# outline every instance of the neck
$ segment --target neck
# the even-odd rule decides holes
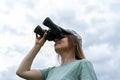
[[[67,52],[62,52],[64,53],[60,54],[61,56],[61,64],[66,64],[75,60],[77,60],[75,58],[75,54],[71,51]]]

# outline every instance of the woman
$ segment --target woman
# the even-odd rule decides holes
[[[54,47],[56,52],[61,58],[61,65],[57,67],[51,67],[46,69],[40,70],[31,69],[31,66],[34,59],[37,54],[46,41],[45,39],[47,34],[46,31],[43,36],[44,37],[40,37],[37,33],[36,35],[36,39],[34,47],[31,50],[26,56],[21,63],[16,73],[19,76],[28,80],[97,80],[96,75],[93,68],[92,63],[85,59],[85,58],[84,54],[82,50],[82,40],[80,36],[74,31],[72,30],[62,29],[62,31],[64,34],[64,38],[60,39],[56,39],[54,40],[55,42]]]

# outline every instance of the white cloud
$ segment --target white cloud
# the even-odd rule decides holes
[[[0,63],[1,69],[0,67],[0,72],[7,71],[9,67],[14,66],[16,65],[23,56],[23,55],[16,51],[12,50],[12,47],[7,48],[7,47],[3,48],[0,48],[0,53],[1,51],[0,57],[0,61],[1,65]]]
[[[116,10],[118,10],[120,1],[118,0],[99,0],[101,1],[93,0],[73,0],[75,1],[69,0],[19,0],[21,1],[15,0],[0,0],[0,27],[0,63],[1,69],[0,67],[0,80],[4,80],[9,78],[3,78],[1,75],[5,75],[7,77],[10,75],[11,71],[8,70],[10,69],[14,70],[13,69],[15,66],[14,73],[20,62],[27,53],[32,47],[34,44],[34,35],[33,30],[35,26],[39,24],[43,27],[42,22],[47,16],[50,16],[52,19],[54,21],[60,25],[65,27],[66,28],[74,29],[75,30],[82,35],[83,39],[83,44],[85,52],[87,58],[93,62],[96,72],[100,80],[104,80],[109,79],[113,80],[116,76],[115,80],[119,79],[118,75],[113,75],[114,71],[118,74],[120,74],[119,68],[120,64],[118,63],[120,58],[119,54],[119,50],[120,44],[119,40],[114,40],[120,38],[118,34],[119,34],[119,11]],[[56,62],[56,57],[53,46],[54,43],[50,42],[46,42],[46,43],[36,58],[33,64],[33,68],[44,68],[46,67],[55,65],[57,61]],[[16,80],[16,76],[13,76],[16,74],[12,73],[13,77],[9,79]],[[117,38],[113,39],[115,35]],[[4,74],[6,73],[10,74],[9,75]],[[43,64],[42,66],[40,65]]]
[[[87,58],[93,62],[95,67],[95,69],[99,79],[101,80],[110,79],[112,80],[114,77],[117,77],[115,74],[112,73],[115,72],[116,74],[120,72],[118,69],[120,65],[118,62],[120,57],[119,54],[119,49],[118,51],[119,46],[118,48],[115,47],[106,43],[104,44],[97,45],[93,45],[87,48],[89,49],[86,49],[87,57]],[[116,51],[115,51],[116,49],[118,50]],[[117,78],[115,79],[119,80]]]

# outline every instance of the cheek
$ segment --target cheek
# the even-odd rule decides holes
[[[63,45],[64,49],[65,48],[69,47],[68,41],[67,43],[66,41]]]
[[[68,43],[63,43],[65,44],[59,44],[54,47],[55,51],[58,53],[64,52],[65,51],[69,49],[68,45],[66,44]]]
[[[57,43],[54,45],[55,49],[62,49],[60,50],[64,49],[69,48],[69,46],[68,39],[66,38],[61,39],[58,43]]]
[[[57,44],[53,47],[56,49],[60,49],[60,50],[69,48],[68,42],[63,42],[59,44]]]

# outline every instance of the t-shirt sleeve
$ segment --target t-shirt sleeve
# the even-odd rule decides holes
[[[49,73],[54,67],[49,67],[51,68],[45,68],[47,69],[40,70],[42,75],[42,80],[46,80],[47,77]]]
[[[96,74],[95,74],[93,66],[91,62],[85,62],[81,64],[80,76],[80,80],[97,80]]]

